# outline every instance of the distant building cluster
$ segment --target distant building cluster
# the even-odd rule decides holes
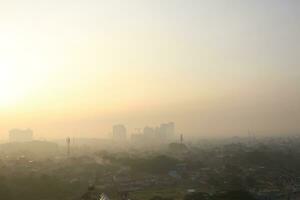
[[[33,131],[30,129],[14,129],[9,131],[9,138],[10,142],[25,142],[32,141],[33,139]]]
[[[132,140],[136,142],[151,141],[159,140],[160,141],[169,141],[175,138],[175,124],[172,122],[168,122],[170,123],[164,123],[157,127],[151,127],[147,126],[142,130],[144,131],[132,134]]]
[[[114,125],[113,128],[113,134],[112,132],[113,136],[112,134],[113,139],[118,140],[125,140],[127,137],[127,130],[125,126],[121,124],[117,124],[119,125]]]
[[[137,128],[135,132],[131,134],[131,140],[134,142],[143,142],[148,141],[146,142],[153,141],[169,141],[175,138],[175,125],[173,122],[165,123],[164,123],[159,126],[155,127],[146,126],[143,130]],[[117,124],[112,127],[112,139],[121,141],[127,139],[127,130],[125,126],[121,124]]]

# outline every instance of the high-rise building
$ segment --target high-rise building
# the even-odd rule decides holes
[[[177,138],[175,138],[175,124],[172,122],[168,122],[170,123],[164,123],[157,127],[150,127],[148,126],[144,127],[142,134],[140,131],[133,133],[131,139],[136,142],[141,142],[149,144],[154,143],[159,143],[163,142],[163,143],[172,141]]]
[[[168,140],[169,139],[173,139],[175,135],[175,124],[172,122],[168,123],[165,123],[160,125],[159,129],[159,133],[158,133],[160,137],[161,137]]]
[[[119,125],[114,125],[113,128],[113,139],[121,140],[125,140],[127,136],[127,131],[125,126],[121,124],[117,124]]]
[[[10,142],[25,142],[32,141],[33,139],[33,131],[30,129],[23,129],[25,130],[19,129],[14,129],[9,131],[9,138]]]
[[[155,137],[155,132],[154,128],[146,126],[143,130],[143,134],[146,140],[147,139],[154,139]]]

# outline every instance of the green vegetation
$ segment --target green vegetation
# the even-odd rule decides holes
[[[138,191],[131,193],[130,197],[134,200],[143,200],[141,199],[150,200],[155,200],[153,199],[161,200],[158,198],[161,198],[163,200],[170,200],[168,199],[177,200],[182,200],[186,192],[186,189],[181,187],[176,186],[174,187],[154,187],[150,188],[140,191]]]

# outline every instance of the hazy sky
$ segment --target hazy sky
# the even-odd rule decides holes
[[[294,0],[140,0],[0,0],[0,137],[6,138],[8,129],[17,127],[22,128],[31,127],[39,137],[80,136],[105,136],[113,123],[123,123],[128,125],[129,130],[170,121],[176,122],[178,131],[188,134],[209,135],[224,135],[247,134],[248,128],[260,134],[300,133],[300,1]]]

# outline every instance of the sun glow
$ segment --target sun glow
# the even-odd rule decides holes
[[[51,66],[45,65],[46,61],[43,62],[43,57],[37,52],[24,51],[18,52],[18,50],[13,51],[1,52],[0,59],[0,108],[6,108],[14,106],[22,102],[35,93],[36,90],[42,86],[42,84],[45,80],[50,69]]]
[[[14,107],[26,101],[25,105],[37,96],[42,91],[49,89],[50,85],[49,81],[53,76],[52,72],[56,69],[62,68],[63,62],[62,53],[55,46],[55,42],[46,36],[37,34],[33,31],[28,34],[19,35],[12,33],[10,35],[4,32],[0,32],[0,107],[2,112],[5,109]]]
[[[1,62],[0,65],[0,106],[7,106],[13,103],[23,95],[22,93],[23,93],[19,84],[22,81],[17,80],[14,70],[14,68],[8,64],[4,62]]]
[[[34,87],[37,79],[34,72],[33,68],[23,66],[19,66],[18,62],[14,60],[9,60],[1,59],[0,62],[0,107],[3,107],[12,106],[19,102],[20,102],[27,96]]]

